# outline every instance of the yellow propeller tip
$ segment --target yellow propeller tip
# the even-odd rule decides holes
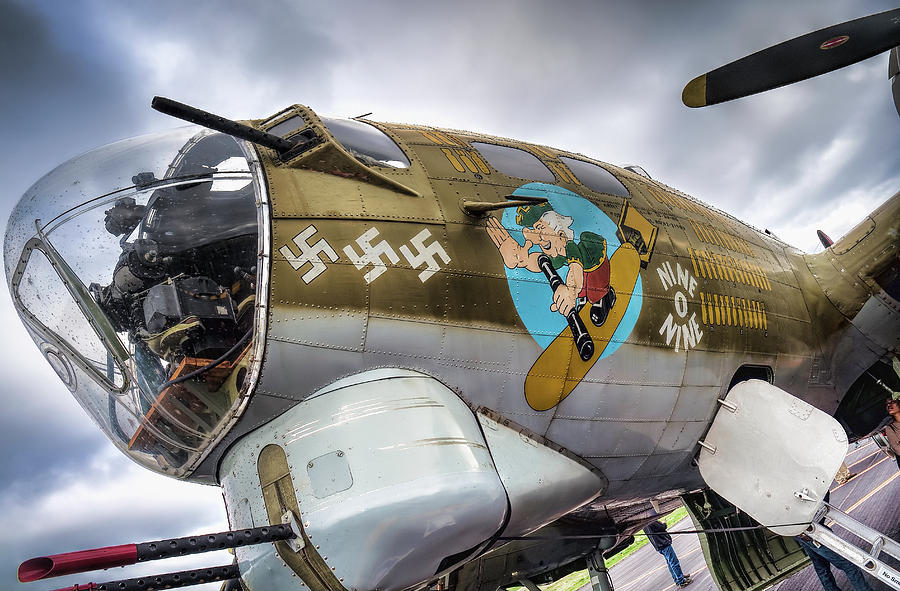
[[[706,106],[706,73],[690,81],[685,87],[682,94],[682,100],[685,105],[693,108]]]

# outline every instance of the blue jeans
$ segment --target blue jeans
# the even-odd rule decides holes
[[[679,561],[675,552],[671,545],[667,545],[657,551],[665,557],[670,573],[676,585],[681,585],[685,579],[681,569]]]
[[[799,538],[795,538],[812,562],[813,567],[826,591],[840,591],[830,568],[831,564],[844,572],[853,587],[856,591],[873,591],[865,580],[861,570],[854,564],[825,546],[817,546],[810,541]]]

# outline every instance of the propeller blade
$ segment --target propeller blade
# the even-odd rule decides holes
[[[716,104],[768,90],[823,74],[869,58],[900,45],[900,8],[849,21],[800,36],[742,58],[695,78],[685,86],[682,97],[685,106],[698,107]]]

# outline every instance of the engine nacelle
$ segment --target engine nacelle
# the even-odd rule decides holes
[[[225,455],[220,473],[230,523],[234,530],[281,522],[283,514],[292,511],[302,530],[304,546],[298,553],[285,542],[236,550],[243,579],[253,591],[297,589],[328,591],[376,589],[383,591],[399,590],[431,580],[483,552],[500,536],[521,536],[542,527],[595,497],[606,487],[606,479],[596,469],[557,446],[484,408],[475,413],[454,392],[433,377],[407,370],[379,369],[345,378],[329,386],[238,441]]]
[[[254,591],[269,589],[400,589],[433,578],[435,574],[473,555],[502,529],[508,513],[507,497],[475,415],[451,390],[433,378],[404,370],[377,370],[340,380],[237,442],[224,458],[220,475],[231,525],[236,529],[280,521],[283,511],[292,510],[302,525],[306,546],[297,554],[279,543],[277,556],[271,546],[236,550],[243,578]]]

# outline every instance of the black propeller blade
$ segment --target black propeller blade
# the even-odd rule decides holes
[[[760,51],[718,68],[694,79],[685,86],[682,97],[684,104],[690,107],[698,107],[716,104],[768,90],[813,77],[869,58],[900,45],[900,9],[895,9],[825,28],[790,40]]]

